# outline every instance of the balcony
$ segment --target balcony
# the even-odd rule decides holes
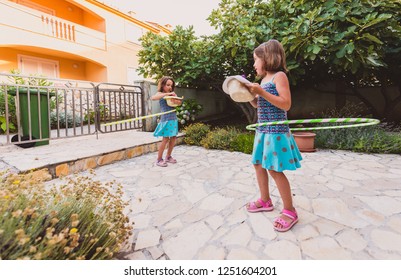
[[[35,46],[43,45],[49,48],[63,50],[67,48],[71,48],[71,45],[65,44],[59,44],[67,42],[73,44],[74,53],[78,48],[87,51],[93,49],[106,50],[106,37],[105,33],[100,32],[61,18],[60,18],[16,4],[12,2],[0,2],[0,32],[2,35],[0,38],[0,44],[11,44],[32,45],[33,41]]]

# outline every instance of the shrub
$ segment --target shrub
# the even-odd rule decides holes
[[[100,119],[101,123],[103,121],[107,121],[107,118],[109,114],[109,110],[105,104],[101,102],[98,106],[99,106]],[[93,123],[94,123],[95,119],[95,111],[91,109],[90,109],[88,113],[84,115],[84,124]]]
[[[67,259],[112,259],[129,236],[132,227],[128,225],[128,219],[123,212],[128,203],[122,201],[122,187],[111,183],[103,184],[86,177],[69,178],[58,186],[47,187],[40,181],[34,179],[30,174],[24,175],[6,175],[2,172],[0,179],[0,260],[31,259],[60,260]]]
[[[74,123],[75,123],[76,128],[77,127],[81,126],[81,118],[80,116],[76,114],[74,119],[74,117],[71,111],[67,111],[67,118],[65,112],[59,112],[59,114],[57,118],[57,113],[58,112],[54,111],[50,113],[50,120],[51,128],[55,130],[58,126],[57,120],[59,123],[60,128],[66,128],[66,123],[68,124],[68,128],[72,128]]]
[[[217,128],[214,130],[208,132],[205,138],[201,141],[201,145],[206,148],[208,149],[212,149],[231,150],[231,145],[232,139],[234,139],[238,134],[239,133],[237,129],[228,127],[226,128]]]
[[[231,150],[236,151],[248,154],[252,154],[253,149],[253,145],[255,134],[253,133],[240,133],[232,140],[231,145]]]
[[[16,114],[15,97],[9,94],[7,96],[8,102],[7,107],[8,105],[8,114],[9,128],[10,132],[14,132],[16,131],[17,119]],[[1,89],[0,87],[0,133],[5,132],[6,130],[6,105],[5,94],[2,87]]]
[[[184,142],[189,145],[196,145],[200,146],[201,144],[201,140],[206,137],[207,134],[210,130],[210,126],[202,123],[195,123],[187,126],[184,131],[185,133]]]
[[[341,129],[328,130],[318,131],[315,141],[316,147],[321,148],[347,150],[351,150],[356,152],[379,153],[390,153],[401,154],[401,132],[387,132],[384,124],[381,125],[357,128]]]
[[[234,127],[218,128],[211,130],[211,126],[201,123],[194,123],[196,124],[191,124],[185,128],[185,135],[184,142],[189,145],[195,145],[202,146],[209,149],[218,149],[242,152],[244,153],[251,154],[253,149],[254,133],[245,132],[245,133]]]
[[[316,131],[316,136],[315,143],[316,147],[330,149],[351,150],[355,152],[378,153],[401,153],[401,133],[400,131],[401,125],[394,124],[390,126],[385,123],[380,123],[382,124],[372,126],[341,129],[321,130]],[[322,113],[315,114],[316,117],[322,117],[326,118],[337,117],[350,117],[354,118],[359,117],[371,117],[369,116],[363,116],[354,112],[359,112],[363,111],[363,104],[354,104],[350,103],[340,109],[332,109]],[[325,124],[328,125],[337,125],[335,124]]]

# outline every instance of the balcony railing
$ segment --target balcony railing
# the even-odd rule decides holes
[[[48,35],[62,39],[75,42],[75,25],[60,19],[45,15],[42,15],[41,17]]]
[[[1,15],[0,20],[0,27],[14,28],[14,32],[7,37],[8,41],[13,36],[17,37],[22,32],[28,32],[32,35],[33,34],[48,36],[53,37],[59,40],[64,40],[84,46],[97,49],[104,50],[106,49],[106,37],[105,33],[100,32],[61,18],[60,18],[16,4],[12,2],[7,1],[5,2],[0,2],[0,11]]]

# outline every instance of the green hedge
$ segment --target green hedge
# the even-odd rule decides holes
[[[195,145],[204,147],[208,149],[218,149],[223,150],[236,151],[251,154],[253,146],[254,134],[253,132],[243,132],[236,128],[232,127],[219,128],[219,127],[212,130],[210,126],[202,123],[197,123],[187,126],[184,131],[185,133],[184,142],[190,145]]]
[[[356,152],[401,154],[401,126],[390,127],[383,124],[366,127],[328,130],[320,130],[316,131],[315,147],[322,149],[350,150]],[[200,123],[196,123],[188,126],[185,130],[185,134],[184,142],[191,145],[196,145],[204,147],[208,149],[217,149],[242,152],[248,154],[252,153],[254,137],[254,132],[244,132],[234,127],[219,127],[212,129],[208,125]]]

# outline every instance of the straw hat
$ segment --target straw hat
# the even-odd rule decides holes
[[[183,97],[171,96],[165,96],[164,98],[167,102],[168,106],[172,107],[176,107],[181,105],[183,101]]]
[[[224,92],[230,95],[230,96],[234,101],[239,102],[247,102],[251,101],[255,98],[243,84],[251,83],[248,80],[239,75],[235,75],[237,76],[230,76],[226,78],[224,82],[222,87]]]

